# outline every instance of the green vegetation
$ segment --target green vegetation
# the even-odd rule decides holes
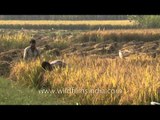
[[[0,78],[0,105],[59,105],[72,104],[70,103],[64,99],[55,97],[54,94],[41,93],[38,91],[34,89],[30,89],[25,87],[21,87],[21,85],[19,85],[13,81],[8,80],[4,78]]]
[[[139,27],[146,28],[160,28],[160,16],[158,15],[136,15],[134,16],[129,16],[129,19],[134,21],[138,26],[139,24]]]

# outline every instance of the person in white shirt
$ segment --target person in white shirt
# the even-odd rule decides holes
[[[37,48],[36,47],[36,42],[33,38],[30,42],[30,46],[29,46],[24,49],[24,53],[23,58],[25,60],[33,60],[34,58],[34,60],[40,56],[40,54]]]
[[[45,70],[47,70],[51,71],[55,69],[56,68],[62,68],[66,67],[66,63],[62,62],[64,61],[58,60],[54,60],[56,61],[48,62],[46,61],[42,62],[42,68]]]

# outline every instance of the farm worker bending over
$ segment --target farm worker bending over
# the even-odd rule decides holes
[[[62,68],[66,67],[66,63],[65,63],[60,60],[56,60],[51,62],[50,63],[45,61],[45,62],[42,63],[42,67],[43,69],[51,71],[55,69],[56,68]]]
[[[26,60],[30,60],[38,58],[40,55],[38,49],[36,47],[36,41],[33,39],[31,39],[30,44],[30,46],[29,46],[24,49],[24,54],[23,59]]]

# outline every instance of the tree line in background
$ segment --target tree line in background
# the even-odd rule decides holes
[[[126,20],[128,18],[127,15],[0,15],[0,20]]]
[[[160,15],[130,15],[132,16],[128,16],[128,18],[130,21],[134,21],[135,23],[139,25],[139,27],[146,28],[160,28]]]

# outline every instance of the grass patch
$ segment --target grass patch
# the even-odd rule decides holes
[[[0,105],[61,105],[72,104],[61,98],[57,98],[52,94],[43,94],[38,91],[34,89],[30,89],[23,87],[22,87],[16,83],[15,83],[12,81],[2,78],[0,78]]]

